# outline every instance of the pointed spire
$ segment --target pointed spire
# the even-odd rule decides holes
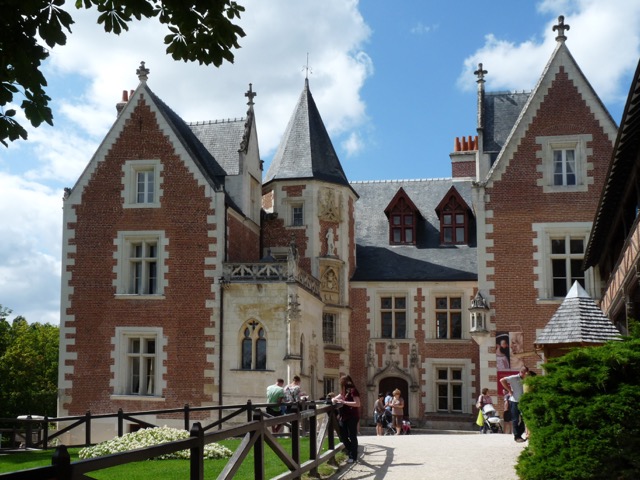
[[[483,83],[485,82],[484,77],[488,72],[488,71],[483,69],[483,64],[479,62],[478,67],[478,68],[474,73],[478,78],[477,83]]]
[[[346,186],[350,186],[321,117],[309,88],[308,77],[295,109],[290,119],[264,180],[264,185],[273,180],[290,179],[315,179]]]
[[[564,15],[563,17],[562,15],[558,17],[558,24],[553,26],[553,31],[558,31],[558,35],[556,37],[556,41],[563,43],[567,38],[564,34],[565,30],[570,30],[570,26],[568,24],[564,24]]]
[[[135,71],[141,83],[142,82],[146,82],[148,78],[148,74],[150,73],[150,70],[145,67],[145,62],[141,61],[139,68]]]
[[[477,82],[478,86],[477,91],[477,129],[479,130],[484,128],[484,82],[485,84],[484,76],[489,72],[483,68],[483,64],[479,62],[478,69],[473,73],[478,77]]]

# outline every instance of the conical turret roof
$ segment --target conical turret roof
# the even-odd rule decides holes
[[[305,79],[305,86],[300,96],[294,112],[289,122],[264,180],[265,185],[274,180],[293,179],[316,179],[341,185],[350,186],[331,141],[310,91],[308,79]]]

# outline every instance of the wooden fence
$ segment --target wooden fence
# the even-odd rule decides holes
[[[135,417],[142,415],[184,412],[185,426],[188,426],[190,412],[218,409],[221,418],[205,426],[196,421],[189,429],[191,438],[97,458],[71,462],[66,445],[57,446],[52,457],[52,465],[0,475],[1,480],[71,480],[90,479],[85,474],[103,469],[149,459],[183,450],[190,449],[190,480],[202,480],[204,473],[204,447],[208,444],[231,438],[242,438],[240,444],[217,479],[232,479],[249,453],[254,450],[254,478],[264,480],[264,460],[265,444],[269,446],[289,471],[275,478],[282,480],[301,478],[302,473],[309,472],[317,477],[317,469],[320,464],[333,460],[336,454],[344,448],[343,444],[336,440],[335,433],[337,426],[336,412],[339,406],[303,402],[294,405],[292,413],[277,417],[271,417],[262,410],[267,404],[252,405],[250,401],[245,405],[191,408],[125,413],[121,410],[116,414],[92,415],[88,412],[84,417],[63,417],[46,419],[49,423],[73,421],[71,425],[52,435],[45,434],[44,447],[54,438],[73,429],[85,424],[87,445],[91,444],[91,419],[113,417],[118,418],[118,433],[121,437],[125,420],[147,427],[156,427]],[[279,443],[271,431],[271,427],[283,423],[289,424],[293,450],[290,455]],[[309,458],[304,460],[300,458],[300,433],[301,421],[308,424]],[[240,425],[223,428],[225,422],[246,412],[247,422]],[[327,451],[322,452],[322,445],[327,439]],[[230,414],[222,416],[223,410],[233,410]]]

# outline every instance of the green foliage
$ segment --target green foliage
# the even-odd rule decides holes
[[[640,337],[630,337],[622,341],[610,342],[603,346],[577,349],[545,365],[546,375],[528,379],[531,390],[521,398],[520,408],[531,433],[528,446],[521,454],[516,470],[523,480],[570,479],[637,479],[640,471],[640,417],[637,412],[640,401]]]
[[[10,324],[6,319],[6,315],[2,315],[0,309],[0,418],[15,418],[19,415],[28,414],[56,416],[58,362],[59,328],[53,325],[36,323],[30,324],[22,317],[17,317]]]
[[[0,110],[0,142],[8,147],[7,140],[27,139],[26,129],[15,120],[16,110],[4,107],[14,102],[14,95],[23,99],[20,107],[32,125],[36,128],[43,122],[53,125],[53,116],[45,90],[47,82],[41,71],[41,64],[49,55],[48,48],[66,44],[67,37],[74,22],[70,14],[62,8],[66,0],[7,0],[0,3]],[[169,34],[165,37],[166,51],[176,60],[197,61],[201,64],[220,66],[225,60],[232,63],[234,59],[231,49],[240,47],[237,40],[245,35],[243,30],[233,22],[245,8],[231,0],[76,0],[75,7],[89,9],[96,6],[98,14],[97,22],[109,33],[119,34],[129,29],[128,24],[134,20],[157,17],[159,22],[168,26]]]

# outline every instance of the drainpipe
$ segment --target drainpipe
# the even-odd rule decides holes
[[[224,330],[223,326],[224,322],[224,282],[222,277],[219,277],[219,358],[218,362],[219,376],[219,384],[218,405],[221,406],[223,402],[223,346]],[[224,240],[222,243],[224,250],[223,262],[226,262],[227,258],[227,216],[226,193],[223,212],[224,234]],[[218,420],[222,420],[222,410],[218,409]],[[219,429],[221,429],[223,425],[219,424]]]

